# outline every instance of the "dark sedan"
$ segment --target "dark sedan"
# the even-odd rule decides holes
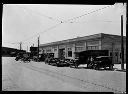
[[[59,62],[59,58],[52,58],[51,60],[50,58],[49,64],[55,66],[57,66],[57,62]]]
[[[57,66],[69,66],[69,59],[61,59],[57,62]]]

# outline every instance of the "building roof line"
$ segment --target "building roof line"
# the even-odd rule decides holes
[[[75,41],[77,40],[78,41],[88,39],[90,39],[90,37],[92,37],[91,40],[93,37],[101,37],[101,33],[99,33],[97,34],[90,35],[88,36],[78,37],[70,39],[63,40],[49,43],[39,45],[41,46],[45,46],[57,44],[61,44]]]
[[[113,36],[122,37],[119,35],[108,34],[102,33],[97,33],[99,34],[87,35],[89,36],[78,37],[70,39],[63,40],[49,43],[41,44],[40,47],[43,46],[44,47],[45,46],[54,45],[66,43],[77,41],[79,41],[91,39],[99,38],[105,35]],[[125,37],[125,36],[124,35],[124,37]]]

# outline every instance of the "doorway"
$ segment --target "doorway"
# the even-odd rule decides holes
[[[59,49],[59,58],[65,58],[65,48],[61,49]]]

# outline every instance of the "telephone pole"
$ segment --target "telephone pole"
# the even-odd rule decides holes
[[[121,65],[121,69],[124,70],[124,50],[123,37],[123,15],[121,15],[121,58],[122,60]]]
[[[28,51],[28,45],[27,47],[27,53]]]
[[[22,49],[22,42],[20,42],[20,52]]]
[[[38,38],[38,60],[39,58],[39,41],[40,35]]]

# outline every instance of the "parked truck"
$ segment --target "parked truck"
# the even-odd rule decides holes
[[[89,68],[89,64],[91,64],[94,59],[99,56],[109,56],[109,51],[107,50],[86,50],[88,51],[84,51],[77,53],[76,52],[77,56],[76,59],[70,63],[70,66],[74,66],[77,67],[81,64],[87,64],[87,68]]]

